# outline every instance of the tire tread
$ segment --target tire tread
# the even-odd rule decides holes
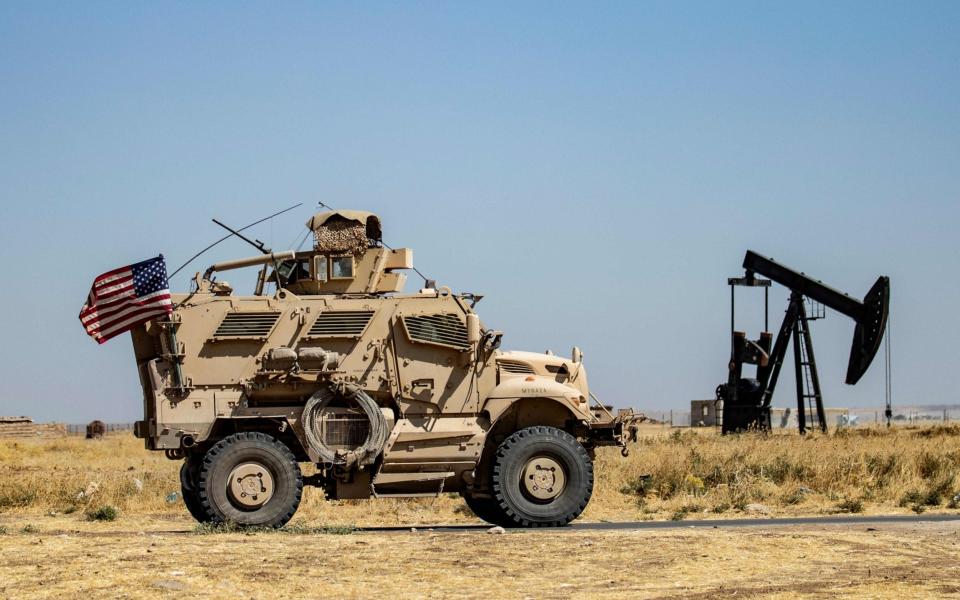
[[[302,498],[303,484],[303,477],[295,457],[287,446],[269,435],[259,432],[239,432],[226,437],[219,441],[207,451],[202,460],[197,483],[199,504],[209,521],[218,524],[224,523],[226,519],[216,511],[206,491],[209,477],[213,466],[220,456],[238,444],[246,442],[262,443],[267,444],[278,450],[283,456],[284,461],[290,465],[295,475],[295,496],[294,500],[284,513],[269,526],[275,528],[280,528],[292,518],[300,504]]]
[[[493,495],[506,522],[511,526],[528,527],[558,527],[567,525],[581,514],[587,505],[592,495],[594,484],[594,469],[589,454],[575,438],[565,431],[550,426],[531,426],[515,432],[502,442],[496,450],[492,475]],[[521,442],[535,435],[543,435],[555,438],[573,450],[586,468],[587,484],[574,508],[555,519],[544,521],[534,521],[526,518],[515,511],[505,496],[502,483],[504,461]]]

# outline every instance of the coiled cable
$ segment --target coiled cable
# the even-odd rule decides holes
[[[308,445],[320,455],[321,462],[345,468],[350,468],[357,464],[362,465],[371,464],[383,449],[388,434],[386,420],[380,408],[370,396],[356,385],[340,382],[329,386],[320,387],[308,400],[303,411],[303,425]],[[320,428],[320,417],[323,410],[335,399],[352,400],[363,410],[367,417],[370,425],[366,441],[360,446],[351,450],[342,450],[330,448],[324,441]]]

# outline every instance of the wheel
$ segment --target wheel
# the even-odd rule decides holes
[[[199,462],[185,459],[182,464],[180,471],[180,479],[182,496],[185,506],[193,518],[199,522],[203,523],[211,521],[209,517],[202,507],[196,482],[198,476],[199,466]]]
[[[591,497],[593,488],[593,466],[589,454],[573,436],[556,428],[544,426],[534,426],[516,432],[501,443],[494,457],[492,484],[496,504],[503,516],[503,525],[526,527],[561,526],[568,524],[582,513]]]
[[[270,436],[259,432],[241,432],[225,438],[213,446],[205,455],[200,467],[197,488],[202,510],[213,523],[228,522],[243,526],[282,527],[295,513],[301,500],[303,485],[302,474],[294,456],[286,446]]]
[[[467,505],[478,518],[494,525],[499,525],[503,523],[503,513],[495,499],[489,498],[477,497],[466,494],[462,496]]]

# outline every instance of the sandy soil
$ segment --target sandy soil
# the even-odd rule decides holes
[[[627,531],[512,531],[497,535],[478,530],[444,534],[420,527],[416,531],[331,533],[196,533],[192,520],[163,515],[131,522],[97,523],[66,517],[31,517],[26,531],[23,517],[0,516],[6,534],[0,535],[0,598],[78,597],[107,598],[176,597],[193,596],[217,598],[571,598],[614,597],[628,598],[807,597],[875,598],[960,597],[960,522],[906,524]]]

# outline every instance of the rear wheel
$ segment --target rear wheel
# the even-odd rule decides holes
[[[508,526],[533,527],[566,525],[582,513],[591,497],[593,488],[593,466],[590,456],[580,443],[568,433],[552,427],[534,426],[516,432],[501,443],[494,457],[492,482],[495,504],[501,516],[499,523]]]
[[[269,435],[257,432],[244,432],[232,435],[220,441],[207,452],[200,467],[197,487],[202,510],[210,521],[217,523],[229,522],[244,526],[282,527],[295,513],[301,500],[303,485],[302,474],[294,456],[286,446]]]
[[[202,523],[209,522],[210,518],[202,507],[197,486],[197,480],[199,473],[199,461],[195,460],[185,459],[181,466],[180,473],[181,492],[184,503],[187,509],[193,518]]]

